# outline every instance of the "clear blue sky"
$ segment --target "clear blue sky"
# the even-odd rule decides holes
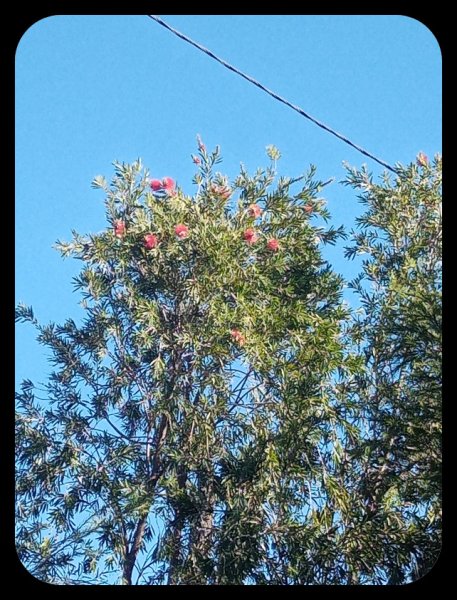
[[[16,56],[16,299],[32,305],[40,321],[78,319],[82,314],[71,281],[81,265],[75,261],[64,261],[51,247],[56,239],[70,239],[73,228],[85,234],[105,228],[102,192],[90,189],[91,179],[99,173],[111,177],[113,159],[129,162],[140,156],[154,177],[173,176],[187,193],[191,193],[194,168],[189,155],[195,150],[195,135],[200,133],[207,146],[221,145],[224,161],[219,170],[235,178],[241,161],[251,170],[266,164],[265,145],[274,144],[282,151],[279,174],[296,176],[315,163],[320,179],[344,178],[343,160],[360,167],[365,161],[376,175],[383,169],[177,38],[145,16],[55,16],[37,22],[22,36]],[[420,149],[430,156],[441,151],[441,54],[433,34],[422,23],[404,16],[197,16],[161,15],[166,21],[324,122],[392,164],[412,161]],[[50,369],[30,327],[19,325],[17,333],[16,379],[44,380]],[[325,193],[335,226],[343,223],[350,228],[359,209],[354,192],[334,183]],[[343,261],[341,246],[326,253],[336,269],[350,279],[355,273],[354,266]]]

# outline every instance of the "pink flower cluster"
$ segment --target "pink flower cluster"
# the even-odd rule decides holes
[[[164,191],[169,194],[173,192],[175,188],[175,181],[170,177],[165,177],[161,180],[157,179],[152,179],[150,183],[151,189],[156,192],[160,191]]]
[[[189,234],[189,229],[186,225],[182,224],[179,224],[175,226],[175,233],[179,239],[183,239],[187,237]]]
[[[267,243],[267,248],[272,251],[275,252],[279,250],[279,243],[277,239],[273,238],[271,238]]]
[[[248,215],[256,219],[257,218],[261,215],[263,211],[262,210],[260,206],[256,204],[251,204],[248,208]]]
[[[149,250],[154,248],[159,244],[157,236],[151,233],[150,233],[144,236],[144,244],[145,248]]]
[[[253,245],[258,239],[258,235],[253,228],[249,228],[244,231],[243,236],[248,245]]]
[[[120,220],[116,220],[114,224],[114,233],[116,237],[121,238],[125,235],[126,227],[124,221]]]
[[[240,345],[244,345],[246,340],[245,339],[244,335],[237,329],[232,329],[231,331],[231,335],[235,342],[236,342]]]
[[[248,245],[252,245],[256,243],[259,237],[253,228],[249,228],[244,231],[243,236],[244,239]],[[266,246],[270,251],[275,252],[279,250],[279,243],[276,238],[272,238],[268,240]]]

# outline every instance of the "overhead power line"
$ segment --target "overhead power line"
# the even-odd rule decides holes
[[[155,15],[148,15],[146,16],[155,21],[178,37],[200,50],[221,64],[228,69],[234,72],[259,88],[277,100],[291,108],[302,116],[311,121],[321,128],[338,138],[359,152],[375,161],[396,174],[397,170],[386,162],[378,158],[340,133],[323,123],[306,112],[298,106],[293,104],[286,99],[272,91],[250,76],[244,73],[224,60],[202,45],[193,40],[168,24],[159,17]]]

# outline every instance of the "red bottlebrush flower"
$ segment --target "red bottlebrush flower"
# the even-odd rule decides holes
[[[170,177],[164,177],[162,180],[161,184],[163,189],[168,193],[170,193],[174,191],[175,185],[175,181]]]
[[[418,166],[427,167],[429,163],[428,158],[423,152],[419,152],[419,153],[417,156],[416,162]]]
[[[201,162],[200,158],[196,156],[192,156],[192,161],[193,159],[194,164],[199,165]]]
[[[250,245],[254,244],[258,239],[258,235],[257,234],[252,228],[249,228],[244,231],[243,236],[245,241]]]
[[[238,330],[237,329],[233,329],[232,331],[231,329],[231,335],[234,340],[240,345],[244,345],[246,340],[245,339],[244,335]]]
[[[158,191],[162,189],[163,187],[162,183],[160,180],[156,179],[152,179],[150,183],[150,186],[153,191]]]
[[[114,233],[116,237],[121,238],[124,236],[126,229],[125,223],[121,220],[116,220],[114,226]]]
[[[267,248],[272,251],[274,252],[278,251],[279,247],[279,243],[277,239],[273,238],[267,241]]]
[[[303,208],[304,208],[305,212],[309,214],[313,212],[313,206],[310,204],[305,204]]]
[[[156,235],[150,233],[144,236],[144,244],[145,248],[149,250],[155,248],[158,244],[158,239]]]
[[[175,226],[175,234],[179,237],[177,238],[183,239],[187,237],[189,233],[189,228],[185,225],[183,224],[179,224]]]
[[[248,212],[251,217],[258,218],[262,213],[263,212],[260,206],[256,204],[251,204],[248,208]]]

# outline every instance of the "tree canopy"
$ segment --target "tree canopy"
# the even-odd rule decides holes
[[[421,576],[434,564],[440,549],[441,162],[438,156],[432,163],[422,155],[409,167],[398,166],[398,176],[374,184],[368,171],[349,168],[346,183],[361,192],[366,209],[347,249],[348,258],[366,252],[362,273],[351,285],[360,299],[360,307],[352,310],[342,300],[343,279],[323,258],[320,246],[346,236],[343,228],[315,225],[316,215],[326,224],[330,217],[320,193],[326,184],[315,178],[315,168],[295,179],[277,176],[278,149],[269,146],[270,165],[250,176],[243,166],[233,182],[214,169],[220,160],[219,149],[209,153],[199,139],[195,195],[187,196],[170,177],[151,179],[139,160],[131,165],[117,162],[111,183],[98,176],[92,184],[105,193],[107,229],[86,236],[73,231],[73,241],[56,243],[60,253],[84,263],[74,283],[86,316],[79,322],[40,324],[29,306],[19,304],[16,319],[34,324],[40,343],[49,349],[54,370],[43,385],[26,380],[17,394],[17,547],[20,560],[37,579],[60,584],[314,584],[403,583]]]

